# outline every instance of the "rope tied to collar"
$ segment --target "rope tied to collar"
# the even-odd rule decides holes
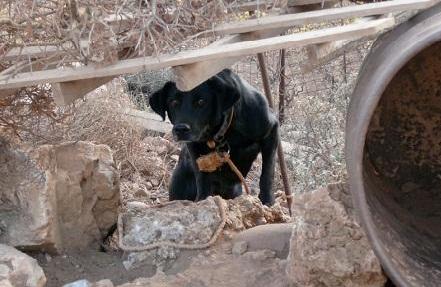
[[[200,157],[196,160],[199,170],[203,172],[214,172],[223,165],[227,163],[231,170],[236,174],[244,188],[247,194],[250,194],[250,191],[245,179],[240,171],[232,161],[228,152],[222,152],[214,151],[210,153]]]
[[[225,134],[228,130],[231,125],[233,119],[234,113],[234,108],[231,108],[228,117],[225,118],[219,130],[213,138],[212,140],[207,140],[207,146],[214,151],[211,152],[205,155],[200,156],[196,161],[199,170],[203,172],[214,172],[223,165],[227,163],[231,170],[236,174],[244,188],[247,194],[250,194],[250,191],[245,179],[240,171],[231,159],[229,152],[223,152],[216,149],[216,142],[221,142]]]

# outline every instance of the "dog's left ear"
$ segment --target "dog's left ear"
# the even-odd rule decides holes
[[[217,113],[220,118],[223,113],[230,109],[235,103],[239,100],[240,96],[239,84],[235,78],[233,73],[229,70],[226,69],[210,79],[208,83],[216,92],[216,98],[218,110]]]
[[[149,104],[153,111],[160,115],[163,119],[164,121],[166,117],[167,105],[167,99],[172,92],[177,89],[176,88],[175,83],[171,82],[167,82],[164,86],[164,87],[154,93],[149,99]]]

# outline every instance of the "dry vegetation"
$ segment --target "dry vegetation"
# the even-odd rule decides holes
[[[118,56],[125,58],[137,55],[148,55],[159,52],[176,50],[177,46],[189,41],[188,36],[194,36],[211,28],[213,24],[223,20],[227,9],[227,3],[221,0],[206,0],[196,1],[192,0],[174,1],[153,0],[149,1],[139,0],[122,1],[118,0],[87,0],[37,1],[29,0],[19,1],[1,0],[0,5],[0,44],[0,60],[5,53],[16,47],[45,46],[49,45],[59,47],[61,52],[40,61],[47,65],[54,64],[58,65],[73,62],[105,64],[116,60]]]
[[[144,56],[156,55],[160,53],[172,53],[193,47],[199,47],[217,39],[212,32],[214,25],[233,19],[246,19],[249,14],[236,9],[236,5],[246,1],[238,0],[182,0],[178,1],[158,0],[43,0],[26,0],[20,1],[0,0],[0,73],[13,65],[10,75],[27,70],[83,64],[107,65],[118,60]],[[30,48],[39,51],[52,51],[41,53],[38,59],[28,59],[25,50]],[[11,52],[17,56],[19,61],[10,61]]]

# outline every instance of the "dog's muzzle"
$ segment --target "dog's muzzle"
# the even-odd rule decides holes
[[[190,140],[191,134],[191,129],[189,125],[187,124],[177,124],[175,125],[174,125],[172,130],[175,140],[180,141],[186,141]]]

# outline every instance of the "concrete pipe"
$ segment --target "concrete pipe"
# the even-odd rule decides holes
[[[353,93],[348,113],[346,139],[346,156],[351,190],[362,224],[385,271],[397,286],[441,286],[441,3],[417,15],[379,38],[373,46],[361,69],[356,87]]]

